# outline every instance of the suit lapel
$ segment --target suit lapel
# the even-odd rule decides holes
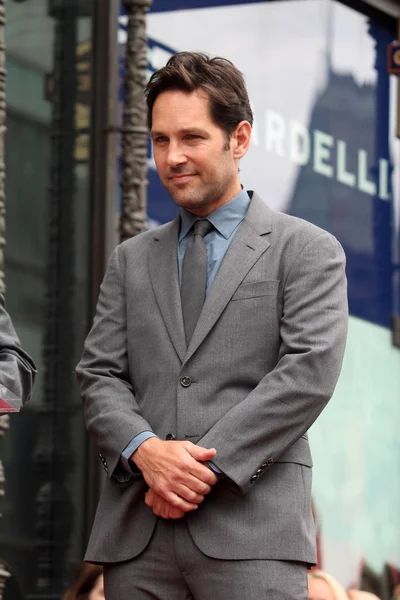
[[[186,352],[186,346],[179,285],[177,251],[180,222],[179,212],[174,221],[154,233],[154,246],[149,255],[149,273],[155,297],[173,345],[182,363]]]
[[[238,229],[229,247],[210,290],[186,354],[184,358],[185,362],[190,358],[205,338],[218,319],[237,288],[246,275],[255,263],[270,245],[266,235],[271,231],[271,224],[272,212],[265,204],[257,194],[253,193],[246,217]]]

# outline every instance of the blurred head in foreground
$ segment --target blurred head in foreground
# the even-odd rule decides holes
[[[380,600],[379,597],[374,594],[370,592],[353,589],[348,591],[348,595],[350,599],[351,600]]]
[[[343,586],[332,576],[321,570],[311,570],[308,575],[308,594],[309,600],[348,600],[349,598]]]
[[[62,600],[105,600],[103,584],[103,570],[101,566],[87,563],[83,563],[79,570],[71,587],[64,596]]]

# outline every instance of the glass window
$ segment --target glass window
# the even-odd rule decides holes
[[[6,587],[5,597],[14,600],[27,597],[61,597],[72,571],[82,559],[84,550],[87,437],[84,431],[80,399],[73,371],[79,359],[88,326],[89,300],[90,223],[89,168],[91,89],[91,18],[89,2],[49,2],[45,0],[11,1],[7,2],[6,40],[7,44],[7,130],[5,144],[6,181],[6,235],[5,260],[6,302],[22,344],[35,360],[39,371],[32,399],[20,413],[11,417],[11,426],[2,443],[2,456],[6,479],[6,495],[2,505],[3,520],[0,535],[0,555],[13,575]]]

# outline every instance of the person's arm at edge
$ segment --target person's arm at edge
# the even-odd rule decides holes
[[[32,358],[21,347],[20,342],[13,325],[10,317],[6,311],[4,298],[0,293],[0,384],[2,384],[25,403],[30,398],[36,374],[36,368]]]

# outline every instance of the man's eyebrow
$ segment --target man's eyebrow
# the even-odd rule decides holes
[[[204,129],[196,127],[191,127],[193,128],[184,128],[182,129],[177,133],[182,134],[199,134],[205,136],[209,135],[207,133]],[[166,135],[163,131],[157,130],[153,130],[150,132],[152,137],[159,136],[166,136]]]
[[[185,133],[199,134],[204,136],[208,135],[206,130],[196,127],[192,127],[188,128],[184,128],[179,131],[179,133],[180,133],[187,134]]]

